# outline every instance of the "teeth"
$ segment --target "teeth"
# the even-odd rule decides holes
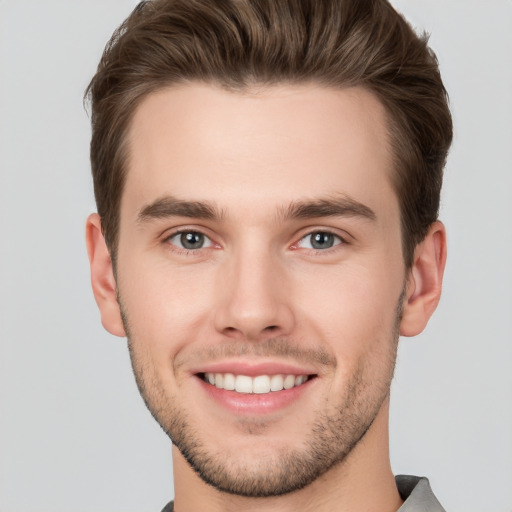
[[[238,375],[235,380],[235,390],[240,393],[246,393],[248,394],[253,392],[253,383],[251,377],[248,376]]]
[[[284,380],[284,381],[283,385],[284,389],[290,389],[294,387],[295,385],[295,376],[293,375],[287,375]]]
[[[295,379],[295,386],[298,386],[306,382],[307,378],[306,374],[301,376],[297,376]]]
[[[253,387],[253,393],[263,394],[265,393],[269,393],[271,388],[270,387],[270,377],[266,375],[262,375],[262,376],[255,377],[253,380],[252,389]]]
[[[224,375],[224,379],[223,388],[226,390],[235,390],[235,376],[232,374],[228,373]]]
[[[229,373],[224,374],[220,373],[204,373],[204,380],[219,389],[234,390],[239,393],[252,394],[264,394],[278,391],[287,390],[305,383],[308,379],[307,375],[262,375],[254,377],[242,375],[236,375]]]
[[[284,380],[282,375],[275,375],[271,377],[270,382],[270,390],[273,391],[279,391],[283,389],[283,382]]]

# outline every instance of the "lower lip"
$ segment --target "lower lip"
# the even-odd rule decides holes
[[[254,393],[248,394],[241,393],[220,389],[206,382],[198,376],[197,379],[208,396],[216,402],[233,413],[239,415],[260,415],[271,414],[289,406],[299,399],[312,385],[316,378],[311,378],[302,385],[286,390],[272,392],[261,394]]]

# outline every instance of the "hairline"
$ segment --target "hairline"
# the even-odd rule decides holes
[[[364,90],[372,95],[383,108],[389,159],[388,163],[390,184],[398,202],[400,218],[401,245],[403,260],[407,270],[412,266],[412,255],[407,253],[407,247],[405,219],[403,204],[398,188],[400,183],[399,136],[400,132],[398,119],[392,114],[392,109],[386,100],[374,88],[363,82],[358,83],[334,84],[321,79],[313,77],[290,79],[256,80],[249,80],[243,84],[232,84],[225,80],[217,78],[201,78],[176,78],[160,84],[152,83],[134,98],[131,109],[122,128],[120,142],[118,149],[121,178],[121,187],[119,193],[119,200],[116,211],[115,233],[110,235],[109,251],[114,265],[116,264],[119,241],[121,207],[128,174],[131,149],[130,135],[137,112],[148,98],[164,91],[200,84],[217,88],[235,94],[244,94],[253,95],[283,86],[295,86],[300,87],[315,86],[336,91],[341,91],[350,89]],[[417,241],[413,249],[425,238]]]

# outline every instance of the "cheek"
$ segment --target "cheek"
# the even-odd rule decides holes
[[[397,336],[397,306],[403,284],[400,273],[382,272],[378,269],[372,272],[367,268],[355,267],[350,270],[344,269],[324,275],[320,272],[316,273],[315,286],[306,286],[297,303],[301,306],[300,314],[303,330],[307,332],[307,337],[317,343],[323,342],[328,350],[334,354],[337,362],[336,376],[333,385],[336,389],[342,389],[364,369],[364,375],[371,375],[371,379],[379,382],[386,380],[393,365]]]
[[[121,302],[126,314],[131,338],[134,345],[143,344],[157,364],[162,360],[168,361],[187,344],[206,339],[204,333],[212,303],[212,282],[207,273],[192,269],[180,271],[170,267],[166,262],[138,263],[127,259],[119,269],[119,285]]]
[[[335,357],[337,364],[331,384],[331,395],[337,397],[341,391],[346,400],[356,400],[354,396],[350,398],[350,392],[358,392],[367,397],[367,393],[380,395],[387,391],[393,371],[396,356],[397,338],[397,304],[400,293],[393,284],[377,287],[373,276],[355,273],[350,276],[345,275],[334,287],[332,278],[329,293],[324,293],[322,301],[317,294],[309,294],[303,315],[311,332],[309,337],[316,341],[322,341]]]
[[[387,347],[395,333],[398,301],[403,284],[400,273],[390,272],[383,272],[376,268],[372,271],[367,267],[357,266],[350,268],[328,269],[328,272],[320,270],[316,272],[314,280],[304,280],[300,286],[301,290],[296,293],[297,299],[296,303],[300,317],[312,331],[311,335],[321,336],[334,352],[342,359],[357,359],[358,355],[373,351],[378,351]]]

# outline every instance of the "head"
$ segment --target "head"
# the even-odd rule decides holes
[[[106,329],[115,334],[128,336],[135,377],[148,407],[180,451],[180,456],[206,481],[222,491],[252,497],[284,494],[305,487],[349,459],[353,466],[369,458],[352,456],[356,451],[382,455],[389,392],[399,334],[414,335],[422,330],[438,302],[445,255],[443,226],[436,222],[442,171],[451,137],[450,115],[435,56],[388,3],[381,1],[155,1],[141,4],[113,36],[90,87],[93,129],[91,157],[99,215],[88,223],[88,244],[95,293]]]

